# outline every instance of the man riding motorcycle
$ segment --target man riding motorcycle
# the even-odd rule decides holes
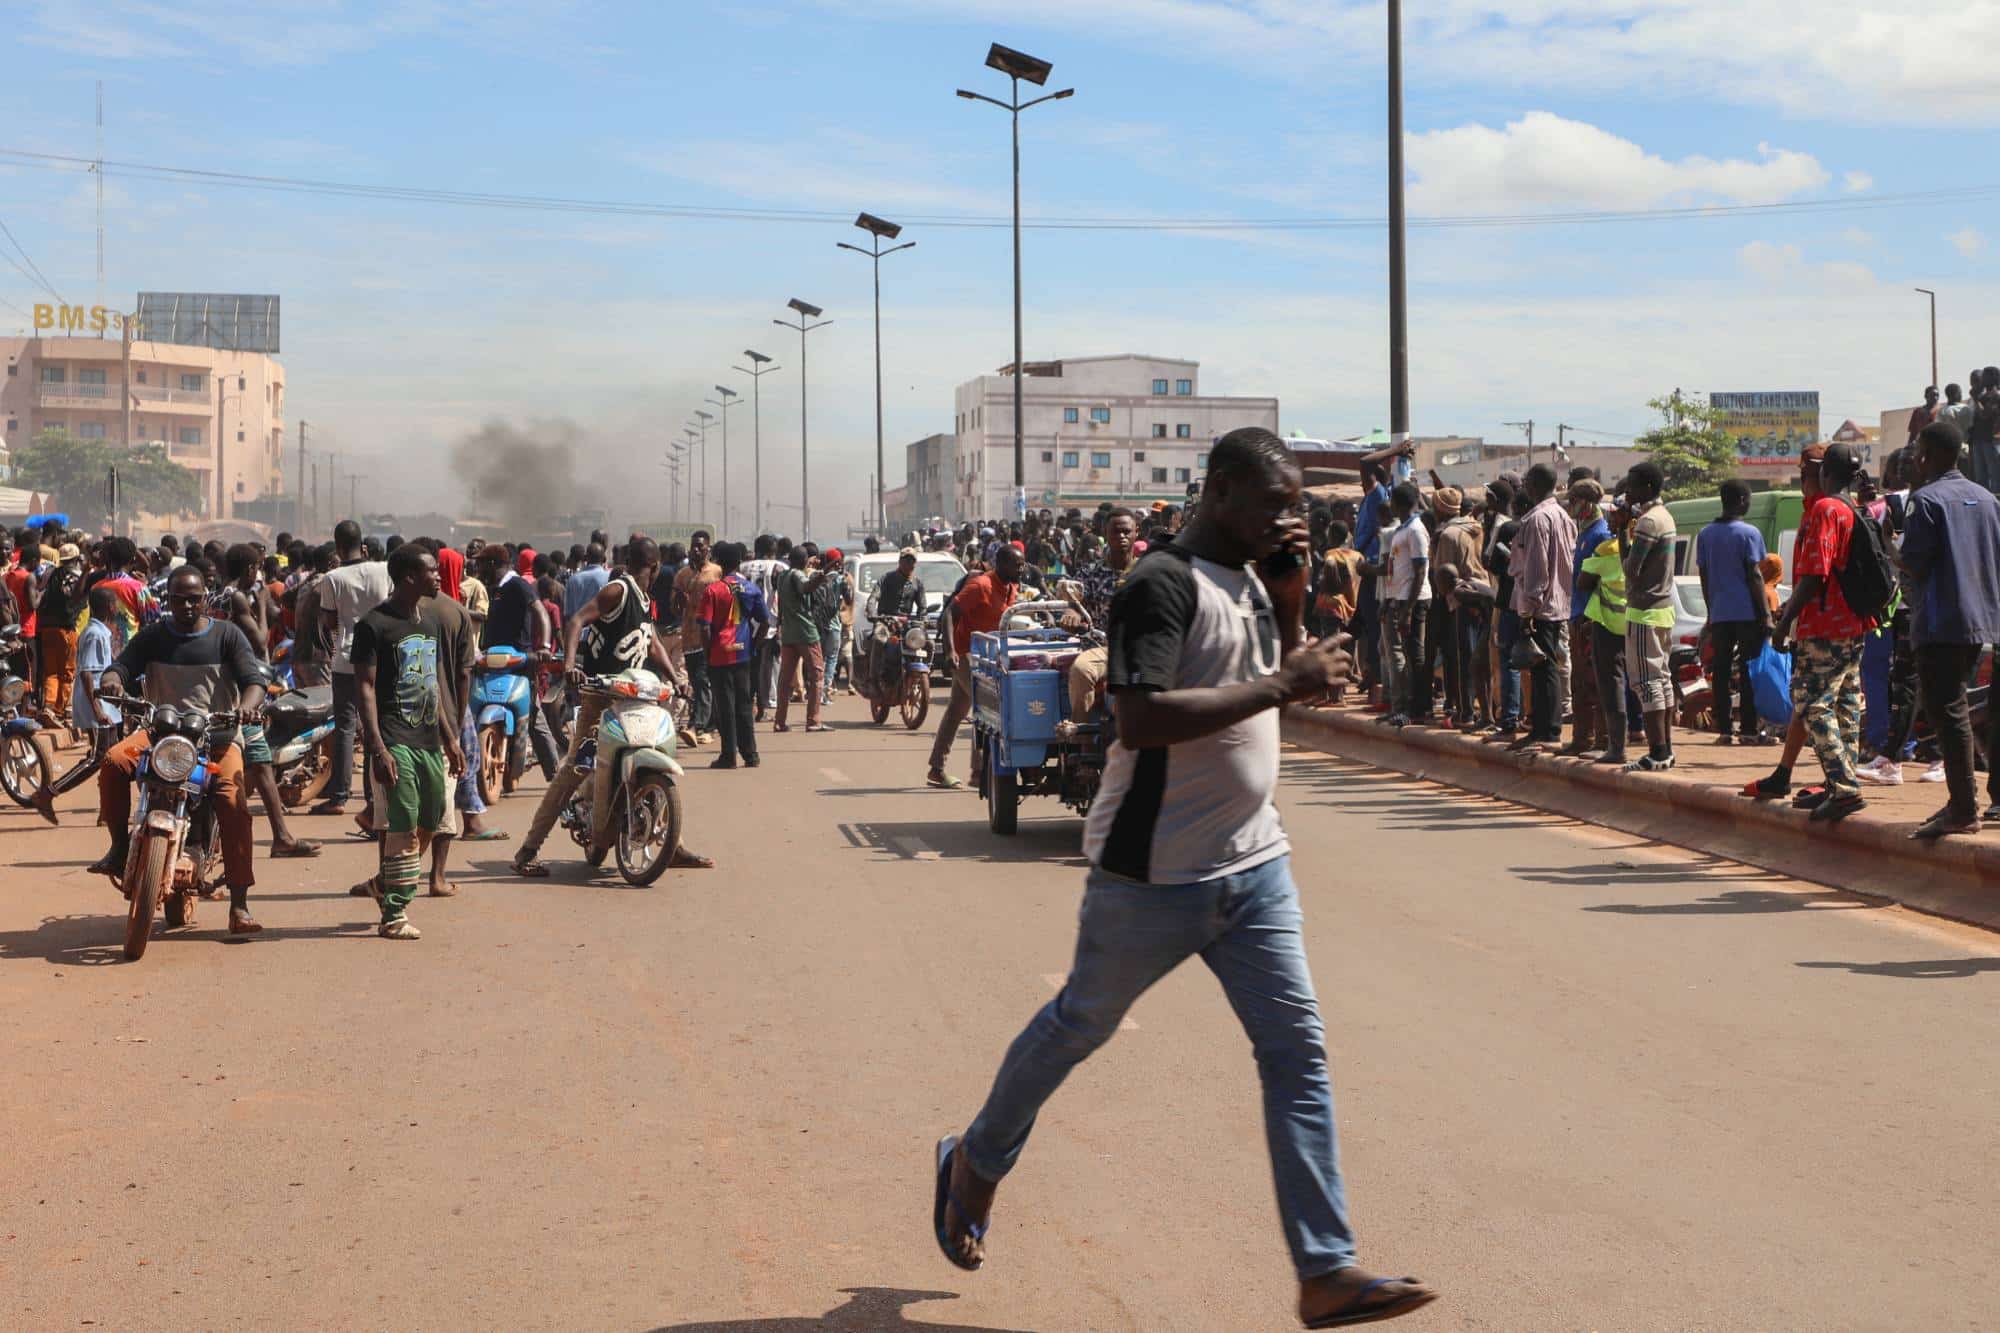
[[[152,703],[219,713],[234,712],[243,723],[256,722],[265,694],[263,669],[248,639],[236,625],[208,616],[208,592],[201,571],[185,565],[170,576],[167,587],[167,617],[139,631],[100,679],[98,693],[107,700],[121,698],[127,681],[143,678],[145,699]],[[246,894],[253,883],[253,827],[241,749],[234,741],[214,764],[213,800],[230,897],[229,933],[254,934],[263,928],[249,913]],[[152,740],[142,729],[109,750],[97,776],[101,817],[111,833],[111,849],[89,870],[122,882],[128,854],[132,780]]]
[[[866,610],[870,622],[886,617],[906,616],[921,619],[925,613],[926,591],[916,572],[919,554],[913,546],[900,550],[897,566],[879,580],[867,603]],[[861,646],[866,654],[866,668],[872,679],[879,668],[876,659],[876,647],[872,635]]]
[[[668,680],[682,680],[657,634],[647,592],[658,575],[660,558],[657,544],[646,537],[634,537],[626,548],[625,567],[564,626],[565,682],[571,690],[579,689],[587,675],[607,676],[652,663]],[[569,747],[544,793],[511,869],[527,878],[547,878],[550,868],[538,858],[541,847],[584,777],[575,767],[578,752],[597,735],[598,723],[609,701],[596,695],[585,695],[571,731]],[[678,868],[713,868],[713,860],[690,851],[684,845],[675,850],[671,864]]]

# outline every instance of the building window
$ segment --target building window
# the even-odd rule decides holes
[[[1161,484],[1166,483],[1168,476],[1168,469],[1161,467],[1156,467],[1151,470],[1152,481],[1157,484]]]
[[[1111,464],[1111,454],[1107,452],[1092,452],[1091,457],[1091,467],[1096,468],[1109,468]]]
[[[1099,424],[1109,424],[1111,420],[1111,410],[1107,407],[1092,407],[1091,412],[1091,422]]]
[[[1165,423],[1153,423],[1152,428],[1152,438],[1162,439],[1167,438],[1167,427]]]
[[[1157,396],[1165,396],[1168,392],[1168,381],[1165,379],[1155,379],[1152,383],[1152,393]]]
[[[1179,468],[1175,470],[1175,481],[1179,483],[1187,483],[1191,481],[1191,470],[1187,468]]]
[[[8,377],[18,377],[18,364],[10,361],[7,367],[7,373]]]
[[[244,442],[246,438],[244,431],[239,429],[237,439],[239,443]]]
[[[1191,425],[1187,423],[1179,423],[1176,427],[1176,437],[1182,439],[1187,439],[1191,438]]]
[[[201,373],[184,373],[180,374],[179,382],[181,390],[189,392],[201,392],[205,390],[205,375]]]
[[[1186,379],[1180,379],[1175,381],[1175,392],[1177,396],[1191,396],[1193,392],[1192,380]]]
[[[1200,468],[1206,469],[1208,465],[1209,459],[1208,453],[1205,452],[1196,454],[1196,466]]]
[[[1076,424],[1079,420],[1079,409],[1075,407],[1065,407],[1063,410],[1063,421],[1067,424]]]
[[[202,441],[202,435],[200,426],[181,426],[178,431],[178,443],[182,445],[200,445]]]
[[[79,369],[78,381],[84,395],[91,397],[105,397],[106,373],[103,369],[87,369]]]
[[[1053,462],[1054,456],[1052,451],[1043,451],[1040,456],[1043,463],[1048,463]]]
[[[66,382],[67,375],[66,368],[54,366],[43,366],[42,371],[41,382],[45,384],[62,384]]]
[[[18,431],[18,419],[8,419],[6,425],[6,432],[13,433]]]
[[[106,438],[106,426],[102,423],[94,423],[86,422],[79,424],[77,434],[79,439],[90,440],[102,440]]]
[[[1074,468],[1079,466],[1079,453],[1075,451],[1063,451],[1061,466],[1065,468]]]

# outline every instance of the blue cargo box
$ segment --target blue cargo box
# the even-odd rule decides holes
[[[1056,727],[1067,711],[1066,673],[1053,667],[1007,670],[1008,660],[1022,653],[1054,655],[1076,644],[1074,638],[1059,629],[974,633],[971,660],[973,678],[975,723],[992,733],[999,767],[1010,770],[1038,767],[1045,761],[1049,745],[1056,739]]]

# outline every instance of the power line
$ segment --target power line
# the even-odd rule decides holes
[[[848,223],[848,211],[753,208],[460,191],[240,173],[143,163],[105,161],[100,170],[130,178],[203,183],[214,186],[495,209],[655,217],[670,219],[786,223]],[[1758,204],[1726,204],[1647,209],[1416,216],[1407,221],[1415,229],[1465,229],[1587,225],[1850,212],[1968,202],[2000,196],[2000,183],[1891,194]],[[1370,231],[1388,225],[1382,217],[1232,218],[1160,218],[1104,216],[1024,219],[1022,226],[1033,229],[1155,232]],[[87,171],[99,166],[93,159],[0,148],[0,157],[48,170]],[[912,214],[909,221],[935,227],[982,229],[1011,227],[1010,217]]]
[[[34,262],[2,219],[0,219],[0,232],[4,234],[28,265],[28,269],[23,269],[9,257],[0,252],[0,257],[7,257],[9,263],[38,284],[60,303],[63,299]]]

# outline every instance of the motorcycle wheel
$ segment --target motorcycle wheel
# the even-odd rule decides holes
[[[1015,834],[1017,829],[1019,795],[1017,775],[998,771],[996,752],[989,748],[986,781],[990,831],[997,835],[1008,836]]]
[[[890,713],[890,704],[886,698],[879,697],[870,703],[872,721],[876,725],[884,725]]]
[[[924,724],[930,704],[930,687],[927,673],[906,673],[900,703],[902,721],[908,730],[915,731]]]
[[[490,806],[498,803],[501,798],[507,759],[508,739],[501,724],[496,722],[480,727],[478,733],[478,768],[477,779],[481,800]]]
[[[660,877],[679,848],[682,826],[682,805],[676,784],[664,773],[649,772],[638,778],[621,798],[621,808],[612,815],[617,824],[616,855],[620,872],[627,882],[637,887],[649,886]]]
[[[20,734],[9,734],[0,743],[0,786],[16,804],[26,807],[49,775],[44,773],[41,755],[29,736]]]
[[[131,892],[123,954],[126,959],[135,961],[141,959],[149,943],[154,915],[164,887],[171,877],[172,867],[169,858],[171,844],[168,838],[155,836],[148,839],[136,871],[138,879]]]

